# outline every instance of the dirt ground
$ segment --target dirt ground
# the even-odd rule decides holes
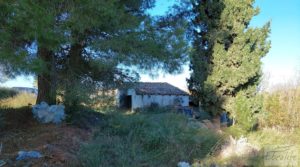
[[[65,124],[59,125],[48,124],[46,125],[40,124],[33,119],[30,109],[14,110],[10,111],[5,114],[5,125],[0,132],[0,144],[2,144],[2,148],[0,151],[0,160],[4,160],[6,164],[5,167],[12,166],[40,167],[44,166],[47,167],[74,166],[80,166],[78,161],[76,158],[77,151],[79,150],[80,145],[87,141],[91,135],[91,131],[87,129],[83,129]],[[43,157],[38,159],[33,159],[16,161],[17,153],[22,150],[23,151],[39,151]]]

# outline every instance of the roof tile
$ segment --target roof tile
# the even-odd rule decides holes
[[[184,91],[168,83],[164,82],[139,82],[135,84],[134,88],[136,92],[136,94],[141,95],[183,95],[187,96],[189,94]]]

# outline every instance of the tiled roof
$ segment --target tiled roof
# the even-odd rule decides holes
[[[141,95],[183,95],[188,96],[188,93],[168,83],[164,82],[139,82],[135,84],[134,88],[136,92],[136,94]]]

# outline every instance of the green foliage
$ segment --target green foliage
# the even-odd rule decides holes
[[[145,166],[175,166],[180,161],[187,161],[191,162],[197,159],[202,159],[207,155],[218,140],[218,135],[205,129],[192,129],[187,126],[187,119],[181,115],[171,113],[143,114],[126,115],[118,113],[112,113],[108,119],[108,122],[106,126],[102,126],[100,130],[96,132],[93,141],[90,143],[83,145],[79,153],[79,157],[83,166]]]
[[[258,124],[258,120],[261,115],[258,113],[262,111],[262,97],[257,95],[253,97],[250,98],[241,93],[239,93],[236,97],[233,103],[233,112],[234,110],[233,116],[238,119],[237,121],[237,125],[242,129],[246,131],[255,130],[255,126]]]
[[[191,55],[191,68],[193,71],[189,80],[189,88],[193,95],[198,98],[205,110],[215,114],[225,111],[232,113],[237,121],[238,126],[245,130],[251,130],[257,119],[257,115],[261,110],[261,105],[257,99],[257,89],[261,75],[261,60],[267,53],[270,47],[270,43],[268,37],[270,30],[270,22],[260,28],[255,28],[249,27],[251,19],[259,13],[257,8],[254,7],[254,0],[244,0],[237,3],[233,0],[224,0],[222,1],[193,1],[192,6],[194,15],[193,24],[194,31],[193,36],[193,51]]]
[[[4,67],[0,62],[0,84],[2,82],[6,82],[4,81],[8,80],[9,76],[8,78],[7,72],[8,74],[7,69],[6,71]]]
[[[17,95],[18,93],[14,90],[7,88],[0,88],[0,100],[7,98],[10,98]]]
[[[125,82],[137,81],[136,71],[140,70],[144,71],[159,71],[155,69],[161,69],[166,72],[177,72],[181,70],[181,65],[186,62],[187,43],[184,37],[184,29],[181,25],[185,22],[169,22],[163,18],[153,18],[148,15],[146,10],[152,8],[154,4],[154,0],[130,0],[122,1],[114,0],[66,1],[62,2],[58,0],[37,2],[32,0],[26,0],[22,1],[6,1],[0,2],[1,9],[0,14],[2,17],[0,21],[2,26],[0,28],[0,64],[6,64],[12,68],[10,71],[34,72],[40,76],[38,82],[40,83],[38,101],[47,100],[51,103],[55,103],[55,94],[59,91],[63,91],[66,99],[72,97],[71,103],[80,103],[85,96],[79,97],[79,89],[70,90],[76,82],[76,87],[85,87],[94,84],[92,87],[96,87],[101,89],[114,88],[121,85]],[[136,69],[133,73],[128,72],[127,68]]]
[[[68,110],[72,110],[72,114],[67,115],[66,121],[70,124],[71,124],[78,127],[86,129],[93,129],[96,127],[101,125],[101,126],[105,125],[107,121],[105,120],[106,118],[104,114],[98,111],[97,113],[95,110],[94,110],[85,106],[78,106],[71,108],[67,109],[67,111],[67,112],[71,113]]]

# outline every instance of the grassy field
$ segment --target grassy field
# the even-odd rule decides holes
[[[176,166],[179,161],[195,162],[204,159],[210,152],[213,146],[217,143],[220,138],[220,136],[214,132],[204,129],[193,129],[188,126],[188,119],[182,115],[171,113],[134,114],[110,113],[107,117],[107,121],[106,125],[99,127],[95,133],[93,139],[88,143],[83,145],[79,153],[80,160],[83,166],[97,167],[102,166],[121,166],[125,167],[138,166]]]
[[[13,160],[17,152],[22,149],[33,150],[38,148],[45,156],[59,155],[50,159],[45,158],[38,160],[34,160],[32,163],[40,165],[44,163],[66,166],[81,166],[96,167],[107,166],[118,167],[145,166],[154,167],[158,166],[163,167],[176,166],[178,162],[185,161],[196,166],[200,164],[208,166],[212,164],[217,164],[220,166],[229,166],[236,167],[245,165],[250,166],[264,166],[264,147],[271,145],[283,145],[287,144],[300,147],[300,129],[296,129],[288,131],[281,130],[274,128],[262,128],[257,131],[253,131],[244,135],[248,140],[248,142],[258,147],[259,149],[258,153],[245,156],[233,155],[228,158],[223,158],[218,155],[220,150],[216,150],[216,146],[220,146],[228,136],[238,137],[242,135],[238,129],[234,127],[228,129],[220,133],[208,129],[189,126],[189,119],[183,115],[165,110],[136,113],[128,113],[117,110],[103,113],[82,109],[63,126],[47,125],[42,125],[38,123],[32,118],[31,109],[28,103],[34,104],[35,100],[35,96],[30,94],[11,94],[7,93],[4,99],[0,100],[0,120],[4,128],[0,127],[1,132],[0,140],[5,146],[1,156]],[[53,149],[59,152],[51,152],[45,148],[49,145],[57,147]],[[72,144],[68,144],[71,139]],[[64,159],[63,163],[60,159]]]
[[[34,105],[36,101],[36,96],[35,94],[25,93],[19,93],[11,89],[7,88],[1,88],[0,86],[0,108],[18,108],[30,105]]]
[[[18,94],[13,97],[11,97],[0,100],[0,107],[3,108],[18,108],[30,105],[34,105],[36,100],[36,95],[27,93],[21,93],[19,94]]]

